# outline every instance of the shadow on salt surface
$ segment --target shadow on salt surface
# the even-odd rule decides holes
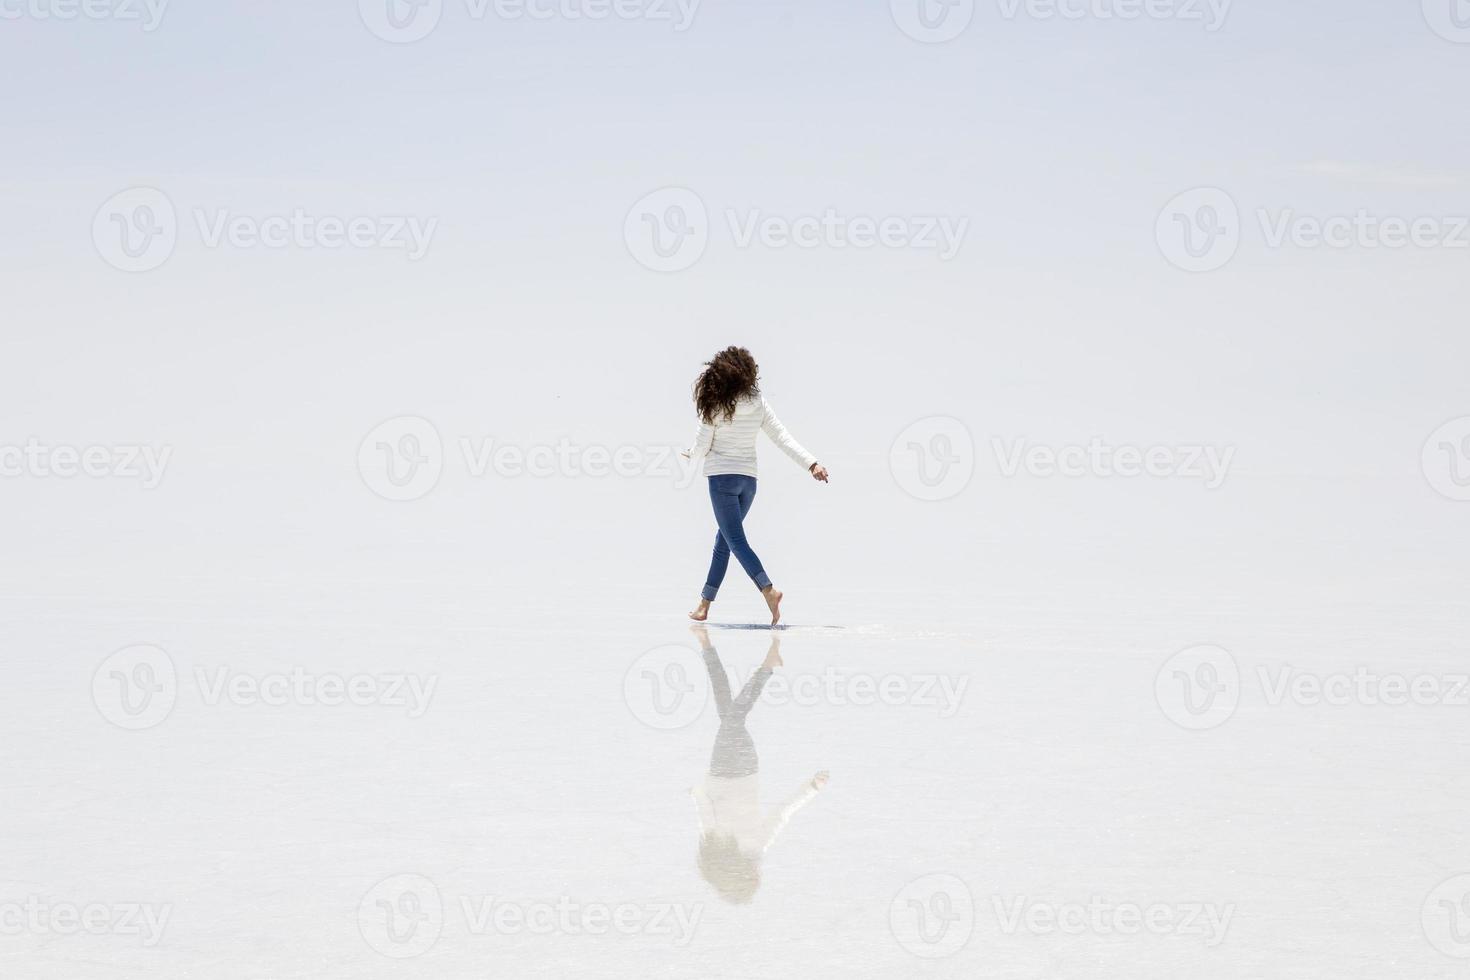
[[[874,624],[855,626],[780,624],[775,625],[756,623],[709,623],[702,624],[711,629],[734,631],[792,632],[812,634],[826,634],[834,632],[843,632],[851,635],[890,641],[901,640],[919,641],[938,640],[967,640],[976,638],[975,633],[928,629],[902,629]]]
[[[787,631],[794,630],[812,631],[829,630],[843,630],[847,627],[837,626],[813,626],[786,624],[732,623],[711,623],[704,624],[709,628],[732,630]]]

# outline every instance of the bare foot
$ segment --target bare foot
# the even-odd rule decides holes
[[[711,603],[710,601],[701,599],[696,609],[688,613],[689,618],[697,622],[703,622],[707,619]]]
[[[772,616],[771,625],[774,626],[778,624],[780,619],[780,604],[785,594],[778,591],[773,586],[769,586],[761,592],[766,601]]]

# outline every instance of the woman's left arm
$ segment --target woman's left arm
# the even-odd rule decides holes
[[[694,459],[699,459],[705,456],[711,451],[714,437],[714,425],[701,421],[697,430],[694,442],[690,449],[680,452],[683,457]]]

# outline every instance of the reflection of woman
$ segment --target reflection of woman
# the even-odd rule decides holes
[[[727,902],[749,903],[760,885],[760,860],[790,818],[826,785],[828,774],[820,771],[783,805],[767,814],[761,811],[759,799],[758,756],[744,722],[775,667],[782,666],[778,636],[773,634],[767,657],[736,698],[732,698],[728,677],[704,627],[694,627],[711,681],[720,723],[708,774],[703,783],[690,791],[695,798],[701,834],[698,863],[702,875]]]

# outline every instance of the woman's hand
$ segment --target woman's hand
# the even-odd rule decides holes
[[[819,463],[814,463],[809,469],[815,480],[825,483],[829,482],[827,469]]]

